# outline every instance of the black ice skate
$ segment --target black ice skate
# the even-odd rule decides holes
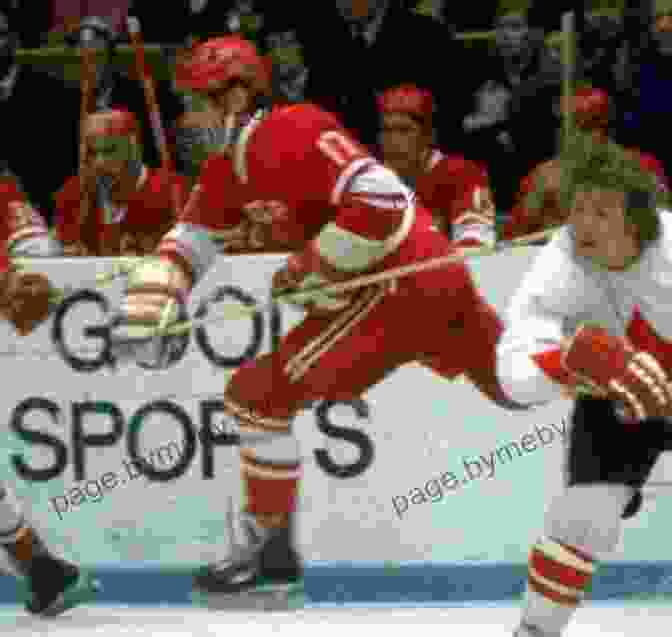
[[[292,546],[291,526],[275,529],[268,529],[260,526],[252,515],[242,512],[239,521],[243,542],[236,542],[232,516],[228,516],[231,542],[230,554],[225,559],[205,567],[195,574],[193,584],[196,601],[214,609],[263,610],[286,610],[304,607],[303,569],[300,558]]]
[[[29,530],[32,547],[32,557],[29,561],[17,559],[17,545],[9,545],[5,548],[18,573],[23,576],[25,607],[28,613],[46,618],[57,616],[74,607],[92,600],[101,590],[99,582],[93,578],[89,572],[51,554],[34,532]]]
[[[29,597],[25,605],[26,610],[31,614],[43,617],[55,617],[79,605],[90,601],[95,598],[101,589],[100,585],[88,571],[52,556],[34,558],[28,578],[29,588]]]

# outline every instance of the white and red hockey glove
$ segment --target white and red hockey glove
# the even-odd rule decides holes
[[[129,275],[126,292],[119,311],[112,323],[110,336],[113,356],[118,360],[130,359],[144,366],[159,369],[169,366],[173,359],[173,350],[184,346],[185,334],[169,335],[161,333],[176,323],[187,320],[186,303],[191,283],[189,277],[180,266],[168,259],[154,256],[142,261]]]
[[[592,325],[584,325],[579,328],[571,339],[563,349],[562,366],[585,387],[587,393],[614,400],[621,405],[626,419],[634,421],[672,416],[672,392],[667,375],[655,358],[646,352],[634,350],[625,339],[613,336],[604,328]]]

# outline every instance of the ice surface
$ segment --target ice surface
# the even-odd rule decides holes
[[[19,607],[0,607],[0,630],[9,628],[13,636],[75,637],[84,635],[106,637],[129,636],[210,637],[243,635],[253,637],[278,633],[290,634],[294,637],[314,637],[318,625],[320,637],[341,637],[345,629],[358,636],[357,628],[384,628],[386,637],[404,637],[414,628],[425,637],[509,637],[519,615],[518,607],[493,605],[437,608],[396,608],[392,607],[360,608],[346,607],[330,608],[320,607],[285,613],[209,612],[200,609],[176,607],[154,608],[99,606],[76,610],[56,620],[40,621],[26,616]],[[607,637],[669,634],[672,605],[609,604],[588,606],[580,610],[565,637]]]

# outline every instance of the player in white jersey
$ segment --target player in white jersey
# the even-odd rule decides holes
[[[661,206],[664,194],[656,189],[655,176],[646,173],[615,144],[594,144],[578,134],[568,152],[563,184],[571,212],[567,225],[543,248],[512,299],[506,317],[505,331],[498,347],[498,377],[510,400],[533,407],[570,394],[575,399],[565,469],[566,488],[549,506],[543,535],[531,549],[525,605],[516,637],[560,637],[583,598],[599,562],[617,547],[622,520],[636,515],[642,503],[641,490],[661,452],[672,444],[672,396],[669,378],[672,368],[672,218]]]

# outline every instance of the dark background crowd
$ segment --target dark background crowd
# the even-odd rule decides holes
[[[0,160],[19,177],[31,200],[48,220],[53,220],[53,195],[68,177],[77,173],[80,85],[62,78],[54,65],[17,63],[17,50],[59,45],[74,48],[93,40],[107,56],[97,75],[96,108],[123,105],[137,114],[145,130],[145,160],[151,165],[159,164],[159,155],[151,137],[141,85],[114,62],[118,45],[129,42],[124,27],[127,14],[140,18],[146,43],[162,45],[162,56],[171,63],[198,40],[240,31],[273,57],[275,94],[287,102],[311,100],[338,114],[347,127],[367,145],[375,145],[379,123],[375,95],[387,88],[407,81],[432,91],[437,105],[437,145],[487,165],[498,211],[509,210],[521,179],[532,167],[556,154],[561,116],[562,62],[550,35],[559,30],[562,12],[575,10],[578,48],[573,82],[605,89],[612,98],[611,134],[617,142],[654,154],[672,176],[672,151],[666,135],[672,94],[672,1],[627,0],[610,12],[595,13],[590,2],[533,0],[520,11],[503,2],[479,0],[470,3],[399,0],[322,0],[313,3],[288,0],[140,0],[0,0]],[[166,80],[158,83],[159,104],[167,131],[194,105]],[[494,30],[494,38],[464,38],[463,32]],[[176,148],[179,169],[187,172],[189,161]]]

